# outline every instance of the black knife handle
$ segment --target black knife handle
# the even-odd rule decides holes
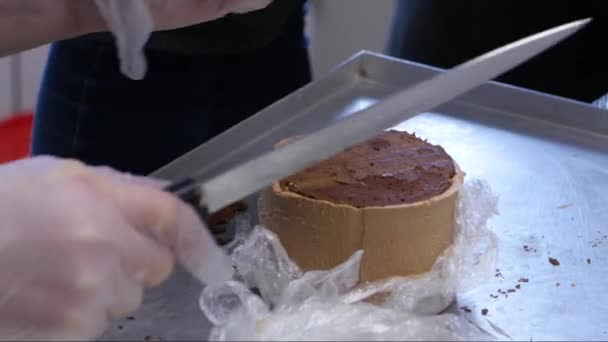
[[[203,195],[195,179],[187,178],[180,181],[171,184],[165,187],[165,191],[169,192],[175,195],[181,199],[195,208],[199,211],[203,214],[201,218],[207,223],[209,214],[207,208],[202,205],[202,199]]]
[[[180,181],[172,183],[163,189],[175,195],[188,204],[193,208],[199,217],[199,218],[208,228],[218,244],[223,245],[229,243],[231,239],[227,238],[226,235],[227,230],[225,226],[221,226],[209,227],[209,213],[208,209],[202,202],[203,193],[195,180],[190,178],[187,178]]]

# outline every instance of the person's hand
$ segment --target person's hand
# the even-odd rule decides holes
[[[217,19],[231,13],[242,13],[263,8],[273,1],[271,0],[126,0],[106,0],[82,1],[65,0],[78,10],[72,10],[77,23],[74,27],[81,27],[75,31],[83,33],[102,31],[109,31],[113,33],[117,46],[121,72],[130,79],[139,80],[144,79],[147,69],[147,63],[143,49],[153,31],[175,29]]]
[[[0,166],[0,340],[92,339],[100,335],[111,318],[123,317],[135,311],[141,303],[143,288],[158,285],[172,272],[175,257],[189,270],[208,283],[229,280],[232,272],[230,258],[217,247],[190,207],[158,188],[162,185],[152,180],[127,175],[105,168],[89,168],[80,163],[47,157],[40,157]]]
[[[217,19],[231,13],[244,13],[265,8],[273,0],[147,0],[153,17],[156,30],[163,30],[179,28],[196,24]]]
[[[193,25],[217,19],[231,13],[244,13],[257,10],[262,9],[269,5],[273,0],[145,0],[153,19],[154,30],[164,30],[175,29]],[[107,30],[106,22],[101,17],[98,9],[93,0],[83,1],[64,0],[64,4],[70,8],[67,12],[72,13],[72,17],[75,18],[78,24],[80,33],[87,33]]]

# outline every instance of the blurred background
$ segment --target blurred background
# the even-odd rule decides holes
[[[333,0],[329,1],[319,0],[311,0],[308,21],[308,30],[310,38],[310,51],[316,78],[327,71],[333,66],[361,49],[382,51],[384,47],[394,4],[392,0]],[[31,111],[35,106],[36,99],[48,50],[48,45],[19,54],[0,59],[0,119],[4,119],[17,113]]]
[[[309,52],[315,78],[322,76],[339,63],[361,50],[366,50],[387,53],[386,45],[397,0],[308,0],[307,32],[309,39]],[[44,46],[16,55],[0,58],[0,157],[0,162],[17,158],[28,154],[31,118],[36,102],[48,51],[48,46]],[[554,18],[540,24],[547,26],[551,24],[552,20],[556,23],[563,22],[564,11],[570,12],[570,3],[566,0],[552,3],[562,12],[557,13]],[[603,108],[608,108],[608,97],[603,96],[594,103]],[[606,24],[596,29],[594,34],[603,36]],[[591,58],[589,62],[600,63],[604,54],[599,54],[596,59]],[[409,59],[419,61],[427,57],[423,54]],[[525,22],[520,31],[533,30]],[[574,68],[571,73],[586,72],[584,68]],[[583,4],[591,3],[605,5],[604,1],[588,1]],[[544,10],[544,5],[532,6],[537,11]],[[581,11],[592,11],[585,6],[576,6]],[[567,75],[564,78],[573,77],[583,78],[587,76]],[[578,44],[586,49],[584,38]],[[514,10],[503,2],[503,8]],[[589,36],[586,40],[595,39],[595,36]],[[594,53],[608,50],[596,49]],[[579,65],[578,61],[573,61],[572,65]],[[573,91],[563,84],[567,91]],[[522,18],[530,17],[535,18],[533,14]],[[580,16],[574,12],[573,17]],[[570,58],[566,55],[559,58]],[[425,15],[423,7],[421,14]],[[476,42],[483,45],[488,43]]]
[[[310,41],[310,53],[313,66],[314,77],[318,77],[346,58],[363,49],[381,52],[384,48],[394,5],[394,0],[310,0],[307,22],[307,29]],[[3,140],[0,144],[0,163],[26,156],[29,150],[31,120],[36,101],[49,46],[43,46],[32,50],[0,59],[0,136]]]

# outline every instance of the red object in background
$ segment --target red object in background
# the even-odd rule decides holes
[[[33,120],[33,113],[29,112],[18,113],[0,122],[0,163],[3,163],[20,159],[27,157],[30,151],[31,136],[31,132]]]

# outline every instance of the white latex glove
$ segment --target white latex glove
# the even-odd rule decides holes
[[[264,8],[272,2],[272,0],[127,0],[94,0],[108,28],[115,36],[119,52],[119,58],[121,62],[121,71],[127,76],[133,79],[142,79],[145,75],[147,67],[143,49],[152,31],[174,29],[218,19],[230,13],[243,13]],[[93,11],[85,12],[84,17],[97,18],[98,14]],[[98,19],[89,20],[94,26]]]
[[[163,30],[179,28],[217,19],[231,13],[244,13],[257,10],[264,8],[270,4],[273,0],[146,0],[153,19],[155,30]]]
[[[0,166],[0,340],[39,340],[92,339],[100,335],[111,318],[123,317],[135,311],[141,303],[143,288],[157,285],[170,275],[176,258],[201,279],[209,283],[225,281],[231,277],[232,272],[230,259],[216,244],[189,207],[171,195],[158,189],[159,184],[147,179],[125,175],[108,169],[89,168],[77,162],[44,157],[40,157]]]

